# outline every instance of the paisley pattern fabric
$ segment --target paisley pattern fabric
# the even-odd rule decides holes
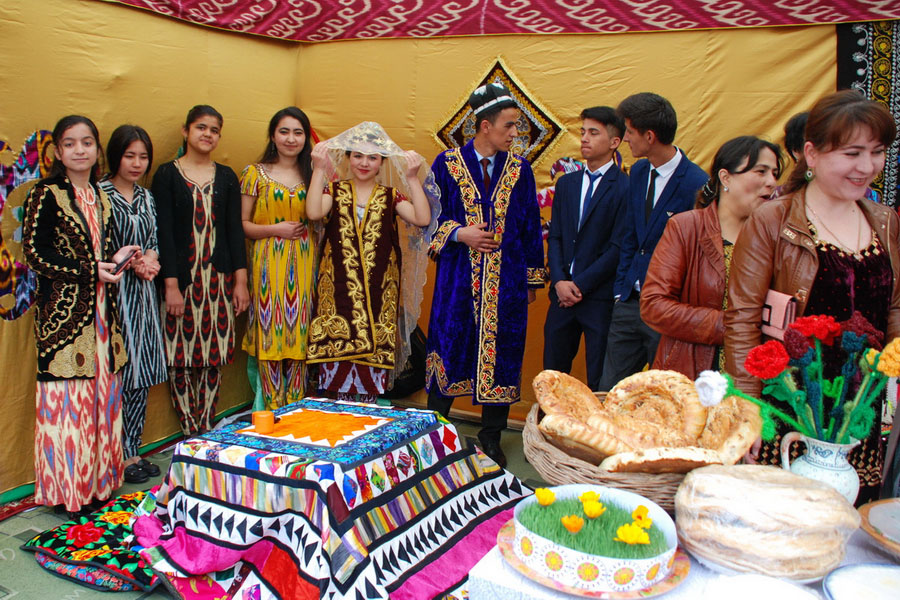
[[[106,285],[98,279],[95,285],[94,344],[94,377],[46,381],[38,381],[35,432],[35,501],[47,505],[63,504],[68,511],[76,511],[96,498],[107,498],[121,485],[124,472],[122,446],[121,384],[119,376],[110,371],[109,354],[110,337],[106,316]],[[76,201],[86,221],[95,258],[101,257],[102,241],[96,198],[92,189],[76,190]]]

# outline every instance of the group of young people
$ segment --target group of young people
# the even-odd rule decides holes
[[[562,177],[556,187],[548,246],[551,283],[550,306],[545,325],[544,367],[568,372],[584,334],[588,384],[595,390],[605,390],[646,366],[679,371],[694,380],[702,370],[715,369],[730,373],[741,390],[759,397],[763,385],[743,368],[747,353],[762,341],[761,327],[767,295],[771,289],[796,298],[798,314],[827,314],[842,322],[858,311],[889,340],[900,334],[900,220],[895,209],[872,201],[871,184],[884,168],[886,150],[896,138],[896,125],[888,109],[854,91],[841,91],[820,99],[808,113],[788,121],[787,142],[795,165],[784,186],[775,187],[785,165],[780,146],[755,136],[741,136],[725,142],[716,152],[708,176],[674,145],[677,120],[671,104],[656,94],[638,94],[625,99],[615,111],[604,106],[583,111],[582,152],[587,168]],[[850,458],[862,479],[858,503],[898,492],[897,426],[885,452],[877,424]],[[754,448],[747,459],[780,466],[780,431],[773,441]],[[637,160],[626,177],[612,159],[621,141],[627,142]],[[840,359],[826,360],[826,378],[839,374]]]
[[[140,482],[155,474],[153,465],[138,456],[148,388],[167,379],[184,434],[202,433],[212,426],[223,367],[234,359],[234,316],[250,309],[243,348],[258,361],[259,383],[267,405],[279,407],[308,394],[308,368],[316,365],[315,394],[370,402],[390,388],[393,372],[405,362],[422,299],[426,254],[437,263],[426,351],[427,406],[447,416],[455,397],[468,396],[482,407],[481,445],[488,456],[505,466],[500,440],[512,402],[519,401],[528,305],[549,278],[550,306],[545,326],[544,367],[569,371],[584,332],[590,386],[602,390],[648,363],[694,375],[702,369],[725,367],[749,393],[759,389],[739,364],[760,336],[758,326],[765,290],[778,287],[798,298],[801,312],[817,309],[843,319],[857,309],[890,337],[900,333],[898,215],[887,207],[859,200],[880,170],[896,129],[887,111],[849,91],[820,100],[810,113],[802,154],[781,198],[755,211],[772,195],[783,165],[779,146],[754,137],[739,137],[721,146],[708,176],[673,144],[678,121],[669,101],[647,92],[626,98],[617,108],[595,107],[582,112],[582,154],[587,167],[557,181],[545,266],[534,178],[529,162],[508,150],[518,134],[519,109],[506,87],[489,83],[470,95],[476,134],[468,144],[440,153],[429,171],[417,153],[400,149],[377,123],[366,122],[316,145],[307,116],[294,106],[273,115],[261,159],[238,175],[212,158],[223,128],[223,116],[207,104],[192,107],[182,127],[182,153],[156,170],[150,191],[139,185],[152,166],[153,146],[145,130],[128,124],[115,130],[106,146],[108,173],[100,176],[100,133],[86,116],[65,116],[53,131],[55,159],[50,177],[36,184],[26,200],[23,245],[27,261],[38,277],[36,328],[38,367],[35,457],[37,501],[76,513],[107,497],[125,480]],[[624,140],[638,160],[627,175],[613,157]],[[883,457],[866,455],[880,469]]]

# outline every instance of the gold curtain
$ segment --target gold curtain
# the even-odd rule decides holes
[[[96,121],[104,140],[119,123],[134,123],[145,127],[153,138],[156,164],[169,160],[181,142],[180,126],[190,105],[209,102],[224,115],[223,137],[214,158],[239,171],[262,152],[269,117],[278,109],[295,103],[306,111],[321,137],[328,138],[363,120],[376,120],[403,148],[414,148],[430,160],[441,150],[433,135],[499,55],[533,97],[569,128],[551,153],[534,166],[539,188],[549,184],[549,165],[561,156],[579,156],[578,115],[583,107],[600,104],[615,106],[625,95],[650,90],[670,98],[679,115],[678,145],[704,169],[723,141],[740,134],[758,134],[780,142],[783,121],[835,87],[835,39],[833,26],[595,35],[512,36],[352,41],[301,45],[198,27],[118,5],[82,0],[6,0],[0,6],[1,69],[0,136],[17,151],[31,131],[51,128],[63,114],[84,113]],[[15,322],[0,322],[0,410],[6,419],[6,442],[0,448],[0,493],[33,480],[32,465],[35,356],[30,313]],[[523,401],[512,413],[521,418],[534,398],[529,381],[540,370],[547,299],[546,290],[529,309],[528,349],[523,370]],[[152,389],[143,442],[157,441],[179,430],[165,385]],[[251,399],[242,353],[226,373],[219,408],[223,410]],[[427,326],[432,285],[429,281],[420,324]],[[572,373],[584,378],[583,355],[578,356]],[[8,165],[14,157],[6,153],[1,159]],[[625,164],[633,162],[625,147]],[[5,210],[2,219],[14,218]]]

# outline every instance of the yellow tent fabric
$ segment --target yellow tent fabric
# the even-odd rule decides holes
[[[153,139],[157,164],[171,158],[181,141],[180,125],[189,107],[200,102],[214,105],[225,117],[223,136],[214,158],[238,171],[258,156],[264,146],[267,120],[277,109],[294,104],[304,109],[322,138],[331,136],[363,120],[378,120],[401,147],[414,148],[430,160],[442,149],[432,135],[500,56],[520,83],[569,128],[553,152],[534,166],[539,188],[550,184],[549,167],[557,157],[579,156],[578,113],[586,106],[617,103],[632,92],[653,91],[670,98],[679,115],[678,145],[696,162],[706,169],[719,144],[739,134],[758,134],[779,142],[784,121],[836,87],[834,26],[794,27],[605,35],[558,35],[348,41],[302,45],[202,28],[118,5],[85,0],[5,0],[0,6],[0,56],[4,65],[0,72],[0,137],[17,150],[32,131],[50,128],[64,114],[81,113],[95,120],[104,138],[119,124],[130,122],[146,127]],[[14,322],[0,322],[0,412],[4,417],[4,444],[0,445],[0,493],[33,480],[32,466],[35,354],[30,313]],[[529,310],[528,348],[523,371],[524,400],[512,413],[522,419],[533,398],[530,381],[540,369],[547,296],[544,290]],[[165,386],[157,386],[151,393],[144,443],[151,443],[179,430]],[[250,400],[243,354],[226,372],[220,410]],[[426,288],[421,323],[426,328],[432,290]],[[583,357],[577,357],[573,374],[583,378]],[[634,162],[625,147],[625,164]],[[13,157],[7,154],[0,157],[7,165]]]

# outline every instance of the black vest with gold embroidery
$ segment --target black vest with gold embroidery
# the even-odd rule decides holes
[[[331,183],[330,190],[334,203],[325,225],[324,244],[319,267],[316,314],[309,327],[307,361],[313,363],[346,360],[374,367],[393,369],[397,334],[397,318],[401,264],[401,252],[394,208],[396,191],[377,184],[368,201],[362,221],[357,218],[355,190],[350,180]]]

